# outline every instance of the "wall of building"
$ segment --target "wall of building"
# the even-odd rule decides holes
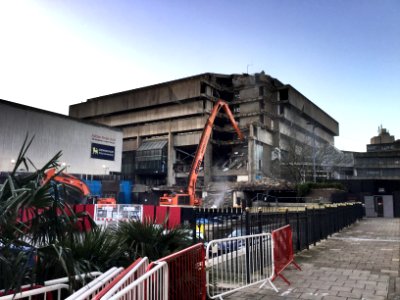
[[[27,133],[30,137],[35,136],[27,155],[38,168],[48,162],[57,152],[61,150],[63,154],[59,163],[65,163],[68,173],[95,174],[102,174],[121,171],[122,139],[122,133],[120,130],[92,124],[90,124],[61,115],[40,110],[6,101],[0,100],[0,135],[1,139],[0,148],[0,171],[11,171],[14,167],[12,160],[16,160],[20,149]],[[110,156],[102,156],[113,160],[97,158],[91,158],[92,143],[105,146],[99,151],[114,149],[114,159],[109,151]]]
[[[115,113],[117,113],[163,105],[173,102],[180,101],[197,97],[200,95],[200,84],[198,78],[188,78],[183,80],[166,83],[114,94],[91,99],[84,103],[81,103],[70,106],[69,115],[73,117],[82,118],[87,118],[97,116],[103,116]],[[107,101],[108,99],[112,99],[112,101]]]
[[[213,138],[218,146],[205,157],[205,182],[209,178],[226,177],[235,178],[235,174],[248,175],[249,180],[256,180],[264,176],[272,176],[271,161],[272,151],[284,147],[281,137],[294,135],[302,142],[310,145],[315,136],[316,145],[324,143],[334,144],[334,136],[338,134],[338,123],[331,117],[289,85],[284,85],[278,80],[262,72],[254,75],[244,74],[235,74],[229,75],[208,73],[164,83],[91,99],[84,103],[77,104],[70,107],[70,115],[121,128],[124,136],[123,151],[135,151],[142,141],[150,138],[166,138],[169,142],[168,184],[174,182],[174,177],[182,176],[182,172],[175,174],[172,169],[177,159],[176,151],[188,148],[193,152],[198,143],[203,129],[213,105],[213,101],[219,98],[226,100],[230,105],[235,118],[247,139],[241,146],[246,148],[246,164],[239,169],[224,172],[214,166],[213,162],[230,160],[231,148],[218,148],[230,138],[234,139],[235,135],[231,125],[224,118],[223,113],[217,118]],[[287,94],[284,100],[281,96],[280,89],[286,89]],[[223,153],[219,153],[217,149],[223,149]]]

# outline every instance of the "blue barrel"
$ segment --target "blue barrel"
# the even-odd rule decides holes
[[[118,197],[118,203],[125,204],[131,204],[132,202],[132,198],[131,194],[132,188],[132,182],[130,181],[120,181],[120,191]]]
[[[102,186],[101,181],[97,180],[83,180],[88,187],[92,196],[102,197]]]

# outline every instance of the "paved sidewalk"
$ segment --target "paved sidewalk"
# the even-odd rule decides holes
[[[290,287],[286,284],[278,277],[274,282],[279,290],[279,294],[265,285],[261,290],[257,285],[232,294],[224,299],[251,299],[255,300],[278,299],[313,299],[336,300],[354,299],[377,300],[392,299],[400,300],[400,261],[400,219],[390,219],[376,218],[374,219],[365,219],[343,230],[313,247],[298,254],[295,260],[301,267],[303,271],[298,271],[292,265],[282,273],[291,283]]]

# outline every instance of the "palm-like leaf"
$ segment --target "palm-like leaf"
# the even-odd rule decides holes
[[[52,159],[38,170],[26,156],[27,151],[33,140],[26,137],[17,159],[14,169],[0,189],[0,273],[9,275],[0,278],[0,288],[18,290],[23,283],[33,283],[35,279],[32,275],[34,270],[34,263],[31,258],[32,254],[36,252],[38,248],[46,246],[63,238],[69,232],[73,231],[76,219],[75,215],[68,211],[53,189],[50,182],[43,184],[43,177],[47,170],[58,165],[57,161],[61,155],[59,151]],[[17,171],[22,164],[28,170],[32,166],[35,172],[27,174],[18,174]]]
[[[122,222],[116,231],[116,235],[119,240],[120,245],[124,245],[128,252],[130,259],[133,260],[139,257],[143,257],[147,256],[150,260],[155,260],[162,257],[184,248],[191,243],[190,239],[185,228],[177,227],[173,229],[167,230],[165,224],[161,225],[155,224],[149,219],[145,219],[143,222],[134,220],[129,222]]]
[[[125,258],[125,249],[118,244],[119,242],[112,231],[98,227],[88,232],[75,232],[65,237],[63,240],[39,249],[38,250],[39,261],[37,273],[43,278],[54,278],[67,276],[70,277],[70,282],[73,286],[77,286],[74,277],[77,274],[81,274],[93,271],[104,271],[113,266],[120,265],[128,265],[129,261]]]

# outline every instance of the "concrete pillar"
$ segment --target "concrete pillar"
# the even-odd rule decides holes
[[[203,161],[204,161],[204,186],[206,186],[211,182],[212,172],[212,163],[213,165],[212,158],[212,153],[213,147],[211,143],[209,141],[209,143],[206,150]]]
[[[137,135],[136,140],[137,145],[136,150],[139,148],[142,142],[142,137],[139,135]],[[135,174],[134,178],[134,182],[137,183],[143,183],[141,179],[141,176],[140,176],[136,174]]]
[[[167,162],[168,160],[167,169],[167,185],[170,186],[175,185],[176,182],[175,177],[175,173],[173,167],[176,161],[176,152],[174,148],[174,137],[170,130],[168,134],[168,155]]]
[[[136,139],[137,145],[137,150],[139,148],[142,142],[142,137],[138,135]]]
[[[255,181],[255,160],[254,162],[255,148],[254,129],[254,125],[252,124],[251,123],[249,128],[248,145],[248,167],[249,167],[248,171],[249,181],[251,182]]]

